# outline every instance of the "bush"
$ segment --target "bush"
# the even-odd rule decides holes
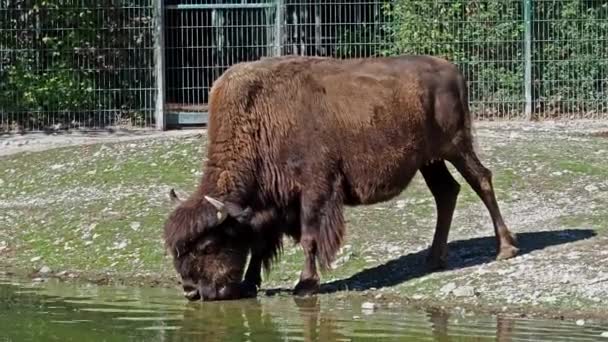
[[[386,54],[421,53],[442,56],[460,65],[470,83],[470,95],[474,111],[480,116],[522,117],[524,96],[524,65],[523,50],[524,28],[522,1],[464,1],[394,0],[386,10],[390,20],[387,25],[388,39],[392,44]],[[533,11],[533,95],[536,111],[549,115],[575,116],[580,117],[594,115],[602,110],[605,115],[607,101],[608,49],[608,6],[605,2],[581,0],[566,0],[562,1],[535,1]]]
[[[37,0],[30,1],[16,0],[0,0],[0,48],[4,51],[0,56],[0,111],[14,113],[19,125],[40,127],[56,123],[71,125],[74,117],[88,126],[96,126],[114,122],[116,118],[133,112],[133,109],[144,109],[153,107],[150,97],[144,93],[154,88],[153,72],[152,7],[142,6],[142,1],[125,1],[61,0],[57,1]]]

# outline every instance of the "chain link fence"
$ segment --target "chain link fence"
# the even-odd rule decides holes
[[[577,119],[608,119],[608,2],[597,0],[318,0],[163,0],[163,12],[159,11],[161,0],[57,0],[51,5],[45,0],[0,0],[0,132],[16,129],[35,130],[64,127],[102,128],[110,126],[148,127],[173,114],[205,112],[210,88],[217,77],[234,63],[259,59],[264,56],[292,54],[352,58],[414,53],[442,56],[458,64],[468,79],[472,112],[480,119],[541,119],[554,118]],[[161,39],[155,39],[155,32],[162,32]]]

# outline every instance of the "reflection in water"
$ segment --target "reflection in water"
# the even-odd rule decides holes
[[[157,341],[280,341],[291,340],[314,341],[373,341],[380,340],[477,341],[481,340],[504,341],[546,341],[597,340],[606,327],[587,325],[581,327],[571,322],[516,319],[505,317],[457,315],[438,311],[419,312],[403,308],[395,309],[381,308],[370,311],[361,310],[361,300],[341,300],[331,296],[300,298],[289,296],[278,296],[237,301],[206,303],[188,303],[172,289],[147,289],[69,285],[56,283],[29,285],[0,280],[0,341],[41,341],[45,340],[78,341],[115,341],[134,340]]]

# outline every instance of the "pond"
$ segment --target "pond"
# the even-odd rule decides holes
[[[359,300],[331,295],[296,299],[290,296],[261,296],[256,299],[207,303],[189,303],[174,289],[120,287],[70,284],[54,281],[39,283],[23,282],[5,278],[0,280],[0,341],[255,341],[373,341],[377,340],[390,341],[447,340],[472,341],[488,340],[497,341],[579,341],[608,340],[600,336],[608,327],[587,324],[580,326],[571,321],[537,320],[463,314],[450,314],[434,311],[418,311],[404,307],[381,306],[370,309]]]

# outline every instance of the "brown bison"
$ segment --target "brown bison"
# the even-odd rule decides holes
[[[261,267],[268,269],[281,249],[282,238],[285,234],[301,244],[305,259],[299,282],[294,291],[296,295],[313,294],[320,288],[317,264],[324,270],[330,265],[342,243],[345,231],[343,207],[378,203],[395,197],[403,191],[419,170],[436,201],[437,224],[427,261],[431,269],[445,267],[447,257],[447,239],[460,186],[450,174],[445,161],[451,162],[485,203],[493,221],[497,245],[497,259],[511,258],[517,254],[514,238],[503,220],[494,194],[490,171],[483,166],[474,152],[465,80],[454,65],[444,60],[428,56],[403,56],[384,58],[341,60],[329,58],[287,56],[238,64],[230,68],[215,82],[210,93],[207,160],[204,174],[196,191],[172,212],[164,228],[165,245],[171,252],[187,298],[210,300],[239,298],[254,295],[261,282]],[[242,281],[249,254],[250,261]]]

